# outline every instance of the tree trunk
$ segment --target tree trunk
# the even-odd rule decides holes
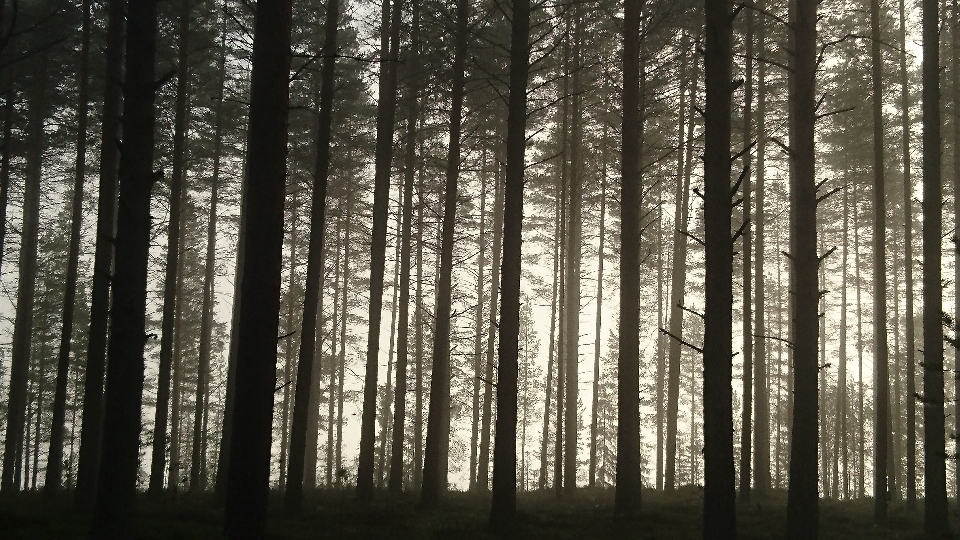
[[[406,133],[405,161],[401,234],[399,319],[397,352],[396,383],[392,448],[388,488],[391,493],[398,494],[402,491],[403,483],[404,430],[405,432],[409,325],[411,243],[413,211],[413,188],[415,172],[419,114],[419,83],[418,72],[411,68]],[[420,0],[411,0],[412,21],[411,26],[411,45],[408,58],[409,66],[419,66]]]
[[[420,486],[422,478],[423,406],[423,276],[423,241],[425,229],[423,216],[425,199],[423,160],[418,165],[418,179],[417,232],[417,248],[416,263],[417,267],[416,282],[414,327],[415,331],[415,355],[416,359],[413,458],[413,486]],[[483,458],[483,445],[481,445],[481,467],[485,466]]]
[[[390,18],[390,0],[383,0],[381,39],[381,57],[387,61],[381,63],[379,81],[379,97],[377,116],[377,137],[375,157],[375,179],[371,249],[370,292],[366,364],[365,368],[360,447],[358,463],[357,495],[360,500],[370,500],[373,496],[374,454],[376,411],[377,406],[380,326],[382,315],[382,304],[391,165],[397,90],[396,64],[400,35],[402,0],[394,0]]]
[[[44,131],[47,79],[47,53],[43,53],[40,59],[34,88],[29,103],[29,125],[27,133],[28,144],[25,169],[22,229],[19,260],[17,298],[11,354],[11,362],[2,478],[0,488],[1,492],[17,491],[22,487],[14,471],[18,448],[23,444],[24,431],[31,429],[25,413],[29,402],[28,385],[31,360],[31,345],[34,323],[35,288],[37,268],[43,152],[45,142]],[[24,447],[24,454],[29,455],[30,447],[28,443]],[[24,488],[28,476],[24,474]]]
[[[960,197],[956,197],[960,192],[960,73],[958,57],[960,53],[960,8],[957,0],[952,1],[952,17],[951,32],[952,44],[951,67],[952,76],[951,85],[951,98],[953,105],[953,119],[952,123],[953,133],[952,158],[953,168],[954,208],[954,225],[960,223]],[[960,420],[957,416],[960,412],[960,378],[954,375],[954,434],[960,433]],[[954,478],[954,495],[960,497],[960,475],[955,473]],[[960,264],[954,263],[954,285],[960,283]],[[955,318],[960,312],[960,294],[955,294]],[[954,435],[954,441],[955,455],[960,455],[960,440]],[[956,348],[954,352],[955,372],[960,365],[957,361],[960,356]],[[955,245],[954,250],[955,255],[960,255],[960,251]]]
[[[597,298],[596,303],[594,357],[592,390],[590,463],[589,476],[589,486],[594,487],[596,480],[597,458],[598,415],[599,399],[600,363],[603,292],[603,273],[606,208],[605,204],[606,196],[606,167],[605,154],[603,154],[601,166],[601,180],[599,224],[597,287]],[[606,141],[606,125],[603,140]],[[660,352],[658,335],[658,352]],[[657,355],[659,359],[663,355]],[[659,390],[657,394],[663,394]]]
[[[726,0],[705,0],[705,87],[706,91],[704,173],[705,280],[705,322],[703,356],[704,457],[705,463],[703,533],[705,538],[736,538],[736,496],[733,448],[732,373],[733,248],[730,233],[732,219],[730,146],[731,142],[732,58],[732,27],[731,4]],[[748,223],[749,180],[744,186],[744,223]],[[744,380],[748,380],[749,355],[745,352]],[[745,405],[745,424],[749,425],[749,405]],[[745,261],[744,274],[748,279],[750,267]],[[746,235],[744,253],[750,252]],[[749,471],[747,467],[745,484],[749,487]],[[744,167],[748,178],[750,168],[747,162]],[[747,91],[749,96],[751,81],[747,78]],[[750,338],[748,330],[743,338],[747,343]],[[750,394],[745,381],[745,396]],[[743,289],[750,290],[747,279]],[[743,328],[749,329],[749,317]],[[749,436],[744,434],[744,439],[749,445]],[[748,454],[748,447],[741,450]]]
[[[689,196],[692,167],[693,137],[694,133],[696,102],[699,74],[699,63],[695,56],[693,74],[689,89],[690,98],[685,153],[685,166],[678,169],[676,200],[680,200],[675,215],[675,224],[671,289],[670,334],[676,337],[670,340],[668,362],[666,441],[666,469],[664,475],[664,489],[671,492],[675,486],[677,447],[677,421],[679,409],[679,400],[681,345],[676,338],[682,337],[684,291],[686,282],[687,237],[686,232],[689,213]],[[695,50],[699,47],[700,39],[696,39]]]
[[[794,168],[790,189],[791,223],[791,252],[793,292],[793,377],[794,413],[792,418],[787,513],[787,539],[812,539],[818,538],[818,421],[818,300],[820,296],[817,275],[820,262],[817,251],[814,123],[816,115],[815,104],[817,2],[813,0],[793,0],[792,15],[794,60],[790,88],[790,100],[792,107],[791,149]]]
[[[355,194],[350,190],[347,200],[346,229],[344,239],[342,296],[340,320],[340,350],[337,365],[337,406],[336,437],[337,443],[335,455],[336,485],[340,487],[346,475],[346,471],[343,467],[342,456],[343,439],[342,435],[344,404],[344,373],[346,368],[347,320],[350,307],[347,294],[349,290],[351,250],[352,220],[354,209]]]
[[[187,114],[187,100],[189,73],[188,69],[190,12],[190,0],[182,0],[177,37],[178,56],[172,167],[170,186],[170,207],[163,300],[158,381],[151,463],[151,471],[148,492],[155,497],[162,493],[166,459],[167,431],[170,378],[173,350],[173,332],[175,313],[177,272],[180,249],[181,208],[185,173],[184,155],[188,125]]]
[[[522,223],[527,88],[529,63],[530,0],[513,0],[511,16],[510,68],[507,131],[507,155],[504,191],[503,244],[503,265],[500,286],[500,339],[498,351],[499,363],[497,390],[497,411],[491,509],[489,520],[490,528],[495,531],[507,531],[512,528],[516,514],[516,492],[517,389],[519,342]]]
[[[113,258],[117,189],[117,166],[120,158],[116,138],[120,127],[121,89],[119,83],[105,84],[101,113],[100,160],[96,236],[91,295],[90,319],[84,379],[83,404],[76,490],[74,497],[75,505],[84,509],[92,507],[99,469],[103,414],[103,388],[106,360],[108,316]],[[121,80],[124,39],[124,3],[120,0],[108,0],[107,5],[108,16],[106,33],[105,64],[105,81],[117,81]]]
[[[393,400],[393,375],[396,333],[398,293],[400,242],[399,234],[397,234],[394,252],[394,270],[393,274],[390,329],[389,350],[387,360],[387,371],[386,384],[381,397],[381,404],[379,446],[377,453],[376,485],[378,490],[383,490],[384,478],[388,448],[387,443],[389,436],[389,430],[392,426],[392,412],[390,408]],[[401,227],[401,208],[397,207],[395,230],[399,231]]]
[[[210,205],[207,232],[207,239],[201,319],[197,392],[195,398],[198,403],[204,399],[208,383],[211,349],[213,314],[215,304],[214,293],[216,248],[217,215],[220,181],[220,161],[222,148],[223,116],[223,83],[225,79],[225,61],[226,55],[225,33],[221,35],[220,54],[218,65],[219,81],[215,105],[213,175],[211,182]],[[191,467],[191,490],[202,491],[206,489],[206,476],[202,475],[198,463],[202,461],[200,439],[204,438],[206,432],[202,429],[204,408],[198,406],[195,410]]]
[[[308,244],[307,267],[297,369],[297,380],[291,436],[290,453],[287,472],[287,489],[284,495],[284,507],[287,512],[296,513],[301,509],[303,493],[303,481],[308,425],[308,411],[311,407],[311,393],[314,381],[314,367],[316,345],[315,341],[322,281],[326,199],[329,170],[337,53],[337,30],[339,22],[339,0],[327,0],[324,29],[325,35],[323,49],[325,53],[321,70],[320,105],[315,168],[311,204],[311,222]]]
[[[875,421],[874,426],[874,495],[874,521],[880,523],[886,520],[888,508],[887,477],[888,446],[890,431],[888,359],[886,298],[886,249],[884,167],[883,146],[884,142],[882,109],[883,103],[882,60],[880,48],[880,15],[879,0],[870,0],[871,48],[871,71],[874,161],[873,208],[873,323],[875,361],[874,382]]]
[[[916,505],[916,401],[914,397],[916,393],[915,326],[913,269],[913,216],[912,212],[913,196],[913,184],[911,176],[909,93],[908,82],[908,72],[906,66],[906,29],[905,0],[899,0],[899,52],[901,136],[903,183],[904,233],[905,326],[905,363],[907,368],[906,431],[906,500],[907,508],[913,510]]]
[[[639,313],[640,306],[639,263],[641,185],[639,128],[640,122],[640,18],[643,0],[625,0],[624,19],[622,148],[621,166],[620,301],[618,376],[617,392],[618,412],[615,513],[629,517],[639,512],[641,501],[641,476],[639,426]]]
[[[172,366],[171,389],[171,428],[169,442],[170,465],[168,471],[168,490],[174,497],[178,491],[181,480],[180,472],[181,466],[181,430],[182,417],[181,417],[183,381],[182,344],[183,343],[182,320],[185,299],[182,296],[184,279],[184,258],[179,258],[177,266],[176,279],[175,310],[173,334],[174,338]],[[180,243],[184,241],[184,229],[180,230]]]
[[[751,249],[752,237],[751,227],[753,219],[751,215],[751,152],[745,150],[752,145],[753,67],[754,10],[748,10],[747,14],[745,42],[746,63],[745,68],[743,123],[743,169],[742,173],[743,213],[742,225],[743,229],[743,262],[742,266],[743,294],[742,316],[743,400],[741,431],[740,476],[740,500],[749,503],[751,496],[751,453],[752,433],[754,360],[753,355],[752,300]]]
[[[108,359],[110,366],[106,381],[101,462],[111,466],[100,468],[94,505],[93,536],[101,538],[128,538],[136,493],[140,447],[141,410],[144,369],[143,363],[148,256],[150,240],[150,194],[156,175],[153,170],[155,81],[154,68],[157,21],[155,0],[128,2],[127,16],[126,65],[124,80],[123,151],[120,157],[119,178],[120,193],[116,227],[116,268],[112,279],[113,295]]]
[[[754,274],[755,278],[754,311],[755,321],[753,333],[757,336],[763,336],[755,340],[754,351],[754,368],[755,372],[754,389],[755,412],[754,417],[754,471],[753,488],[758,495],[765,495],[770,488],[770,407],[767,350],[767,333],[765,307],[766,300],[764,266],[765,254],[765,151],[767,139],[766,130],[766,62],[758,62],[757,87],[758,100],[756,141],[757,145],[756,170],[756,206],[754,212],[755,238]],[[766,23],[761,16],[759,23],[757,55],[764,56],[766,49]]]
[[[288,283],[286,295],[286,313],[284,347],[284,365],[282,373],[282,377],[278,377],[279,385],[282,389],[281,415],[280,424],[279,471],[278,488],[286,494],[286,480],[287,466],[290,448],[289,443],[291,395],[290,388],[297,383],[293,375],[294,365],[294,340],[296,336],[296,324],[294,313],[294,305],[298,303],[299,299],[297,288],[298,283],[297,276],[299,237],[298,233],[300,208],[299,195],[301,189],[295,182],[286,187],[291,196],[291,213],[289,266]]]
[[[484,260],[486,246],[484,241],[485,227],[486,192],[484,183],[486,179],[486,151],[485,147],[482,151],[481,164],[481,170],[479,178],[480,199],[477,266],[477,302],[475,310],[474,365],[474,374],[472,388],[473,403],[471,408],[472,414],[470,447],[469,480],[469,490],[473,492],[476,488],[476,471],[478,455],[480,411],[480,380],[482,376],[483,361],[482,334],[483,330]]]
[[[863,310],[861,298],[862,286],[860,266],[859,203],[857,195],[856,185],[854,183],[854,226],[854,250],[856,293],[857,333],[858,371],[858,437],[857,441],[858,477],[857,497],[865,497],[865,489],[864,484],[866,475],[865,464],[865,425],[863,371],[863,359],[864,345],[862,325]]]
[[[491,273],[491,293],[489,301],[489,324],[487,338],[487,344],[486,363],[484,377],[484,392],[483,411],[477,480],[478,488],[485,491],[488,487],[490,456],[490,431],[493,413],[492,406],[493,397],[494,355],[494,346],[498,332],[497,304],[500,290],[498,286],[501,282],[500,278],[502,246],[505,220],[504,210],[505,187],[502,178],[501,167],[498,162],[496,169],[495,178],[495,190],[493,214],[493,235]]]
[[[434,336],[434,352],[421,498],[421,505],[434,506],[447,488],[448,451],[450,427],[450,365],[451,299],[454,237],[457,207],[458,182],[460,171],[461,126],[463,113],[464,85],[469,13],[469,0],[457,0],[456,31],[453,65],[452,95],[446,173],[444,210],[442,224],[441,257],[437,298],[436,329]]]
[[[942,218],[941,127],[939,76],[939,3],[935,0],[922,0],[922,114],[923,134],[922,147],[923,191],[923,341],[924,469],[924,529],[928,538],[946,538],[949,534],[946,488],[946,473],[943,356],[941,241]]]
[[[241,276],[234,423],[245,428],[233,430],[228,475],[224,532],[228,539],[261,538],[265,532],[270,474],[271,430],[276,370],[281,280],[289,87],[291,6],[289,0],[258,2],[254,31],[248,139],[248,148],[258,150],[248,155],[244,181],[248,198],[256,203],[243,208],[247,215],[242,232],[245,251]]]
[[[45,493],[52,495],[62,487],[63,452],[70,350],[72,338],[79,256],[82,215],[83,191],[85,171],[89,75],[88,74],[90,39],[90,0],[83,0],[82,6],[83,18],[80,58],[80,65],[78,73],[79,85],[77,120],[77,150],[72,201],[70,238],[60,340],[58,359],[56,385],[53,407],[53,413],[45,482]]]
[[[554,199],[553,267],[552,271],[551,308],[548,354],[548,368],[545,389],[545,395],[543,415],[543,428],[541,444],[541,461],[540,466],[539,489],[546,489],[547,483],[550,407],[553,386],[555,346],[558,299],[558,282],[562,280],[558,271],[562,266],[560,262],[561,250],[561,231],[563,226],[561,219],[561,208],[564,202],[558,192]]]

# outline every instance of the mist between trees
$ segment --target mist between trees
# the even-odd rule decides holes
[[[836,534],[819,509],[859,516],[859,500],[885,535],[902,521],[910,534],[947,539],[960,489],[956,443],[960,414],[956,353],[960,274],[955,237],[960,215],[960,12],[957,0],[774,0],[406,1],[0,0],[0,431],[4,444],[0,497],[23,509],[29,490],[46,495],[36,506],[70,503],[93,538],[134,538],[146,508],[174,500],[202,500],[230,539],[268,537],[271,492],[285,517],[309,516],[329,498],[363,512],[384,500],[442,514],[452,501],[469,501],[485,517],[473,527],[496,535],[539,530],[524,513],[595,498],[608,514],[652,528],[646,507],[676,509],[676,494],[694,493],[703,538],[750,537],[763,505],[779,509],[763,526],[800,540]]]

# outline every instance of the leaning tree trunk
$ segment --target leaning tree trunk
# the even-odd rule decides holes
[[[72,201],[70,237],[65,290],[62,315],[62,321],[52,422],[45,480],[45,493],[53,495],[62,486],[63,451],[68,379],[69,375],[69,358],[72,338],[79,256],[86,153],[88,97],[89,78],[88,74],[90,39],[90,0],[83,0],[82,6],[83,18],[80,59],[80,65],[78,73],[79,85],[77,120],[77,148]]]
[[[705,283],[704,287],[705,313],[703,355],[704,491],[703,538],[736,538],[736,497],[733,447],[732,370],[733,249],[730,234],[732,218],[731,192],[737,193],[730,185],[731,104],[733,88],[731,82],[732,60],[732,27],[731,4],[726,0],[705,0],[705,86],[706,90],[704,172]],[[744,272],[749,275],[749,268],[745,266]]]
[[[156,4],[154,0],[128,2],[127,14],[126,65],[124,80],[123,151],[120,157],[119,176],[120,195],[118,205],[115,246],[116,252],[108,359],[110,368],[107,372],[101,462],[110,466],[100,468],[94,505],[93,536],[100,538],[128,538],[136,494],[140,452],[141,410],[144,369],[143,359],[146,316],[146,293],[150,232],[150,194],[157,176],[153,169],[155,80],[154,75],[155,46],[157,25]]]
[[[182,0],[177,40],[178,49],[177,90],[175,103],[174,142],[170,188],[170,206],[162,314],[157,397],[155,415],[150,478],[148,493],[156,497],[162,492],[166,459],[168,409],[173,348],[177,271],[180,252],[181,205],[185,170],[185,152],[187,121],[189,35],[190,17],[190,0]]]
[[[818,538],[818,355],[818,305],[820,296],[817,277],[820,261],[817,250],[816,211],[818,202],[816,190],[814,128],[816,113],[815,97],[817,0],[793,0],[792,15],[794,61],[790,84],[790,98],[792,109],[791,149],[794,171],[790,188],[791,250],[793,293],[793,387],[794,403],[790,441],[790,459],[787,510],[787,539],[809,539]]]
[[[271,430],[275,385],[281,282],[289,88],[291,8],[289,0],[258,2],[254,32],[248,138],[248,148],[257,149],[248,156],[244,181],[247,197],[258,204],[247,205],[243,231],[245,251],[241,276],[238,350],[236,366],[235,425],[245,428],[233,430],[228,473],[224,530],[226,537],[232,540],[264,537],[270,474]]]
[[[880,43],[880,15],[879,0],[870,0],[871,48],[871,70],[874,161],[873,236],[873,330],[875,358],[874,387],[875,418],[874,429],[874,495],[874,521],[880,523],[886,520],[888,508],[887,482],[888,478],[888,446],[890,430],[888,359],[886,298],[886,232],[885,223],[886,209],[885,205],[882,94],[883,90]]]
[[[103,103],[101,111],[100,160],[96,238],[91,293],[90,316],[83,395],[83,405],[76,489],[74,496],[74,505],[86,509],[92,505],[99,470],[103,412],[103,388],[106,360],[108,315],[113,258],[117,186],[117,166],[120,158],[116,138],[120,127],[121,88],[119,84],[107,84],[104,88]],[[105,68],[105,80],[117,81],[121,79],[124,40],[124,6],[122,0],[107,0],[108,15],[104,56]]]
[[[357,483],[357,497],[363,500],[372,499],[373,493],[375,431],[378,387],[377,382],[379,359],[379,339],[382,314],[382,304],[391,165],[397,89],[396,61],[399,44],[402,0],[394,0],[392,17],[387,17],[390,10],[390,0],[383,0],[383,13],[381,33],[381,57],[386,60],[381,65],[379,83],[379,99],[377,117],[377,138],[375,156],[375,169],[372,235],[371,246],[370,293],[367,345]]]
[[[490,528],[496,531],[507,531],[512,528],[516,514],[516,495],[517,473],[516,465],[518,360],[519,349],[521,257],[524,167],[527,90],[529,64],[530,0],[513,0],[512,13],[507,131],[507,154],[504,190],[503,249],[503,265],[500,286],[500,321],[499,364],[497,388],[497,411],[491,506],[489,521]]]
[[[640,17],[642,0],[625,0],[624,15],[623,89],[622,148],[621,168],[620,301],[618,378],[617,390],[618,414],[615,514],[630,516],[639,512],[641,501],[641,476],[639,426],[639,313],[640,306],[639,261],[641,186],[641,172],[639,167],[640,83]]]
[[[456,31],[453,65],[452,98],[449,126],[449,140],[447,158],[444,209],[442,224],[440,272],[436,312],[436,329],[434,333],[434,352],[421,497],[421,504],[425,506],[435,505],[447,487],[448,454],[450,423],[450,363],[451,299],[454,237],[457,206],[458,181],[460,172],[461,124],[462,124],[469,11],[469,0],[457,0]]]
[[[939,78],[939,4],[937,0],[922,0],[922,117],[923,129],[922,152],[923,182],[923,342],[924,467],[924,529],[928,538],[946,538],[949,534],[948,512],[946,490],[944,364],[942,314],[941,238],[942,222],[941,206],[942,192],[941,159],[941,126]]]
[[[324,44],[322,49],[325,53],[321,70],[320,106],[315,168],[311,204],[311,220],[308,250],[307,272],[304,293],[304,306],[301,325],[296,389],[287,476],[287,488],[284,494],[284,507],[287,512],[296,513],[301,509],[303,493],[304,458],[306,451],[308,415],[314,378],[313,374],[315,355],[315,342],[321,286],[325,226],[324,222],[330,157],[337,44],[337,30],[339,22],[339,0],[327,0]]]
[[[45,93],[47,86],[47,55],[45,51],[38,60],[39,66],[29,104],[30,119],[27,134],[28,143],[25,168],[22,228],[18,274],[17,300],[11,354],[10,383],[8,396],[6,434],[4,445],[3,470],[0,482],[0,492],[18,491],[21,487],[19,475],[14,475],[15,463],[22,444],[25,430],[29,431],[29,423],[26,414],[28,403],[28,387],[31,358],[31,346],[34,323],[35,286],[36,282],[43,154],[44,146]],[[23,453],[28,454],[29,448],[29,444],[23,446]]]

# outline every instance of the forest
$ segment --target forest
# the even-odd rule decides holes
[[[0,537],[7,539],[381,538],[960,539],[960,0],[0,0]]]

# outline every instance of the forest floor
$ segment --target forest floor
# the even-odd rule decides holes
[[[268,537],[275,540],[313,539],[420,539],[463,540],[496,538],[485,531],[490,495],[459,493],[449,493],[444,503],[435,509],[420,510],[413,494],[396,499],[382,493],[368,506],[354,501],[352,489],[322,491],[307,497],[301,517],[292,518],[282,515],[280,494],[273,493]],[[701,538],[702,489],[688,486],[669,494],[652,490],[644,490],[642,511],[635,520],[615,519],[612,515],[613,491],[609,489],[580,489],[576,494],[557,500],[552,491],[518,494],[518,523],[511,537],[522,540],[641,539],[660,540]],[[25,493],[0,500],[0,539],[9,540],[81,539],[89,532],[90,516],[71,509],[68,498],[49,500],[36,493]],[[199,496],[185,495],[161,501],[139,500],[134,539],[166,539],[185,540],[221,538],[223,510],[209,495]],[[888,525],[874,526],[872,498],[847,501],[822,500],[820,507],[820,539],[922,539],[922,508],[909,512],[901,501],[892,502]],[[738,507],[739,539],[778,539],[784,537],[786,493],[776,491],[762,500]],[[958,508],[951,499],[952,531],[958,530]]]

